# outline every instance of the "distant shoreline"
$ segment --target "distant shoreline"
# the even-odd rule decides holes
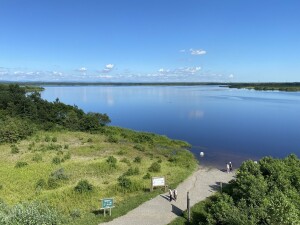
[[[1,84],[17,84],[21,85],[42,86],[210,86],[214,85],[222,87],[234,88],[241,89],[246,89],[262,91],[277,91],[296,92],[300,91],[300,82],[275,82],[253,83],[236,83],[214,82],[73,82],[34,82],[30,81],[26,82],[24,81],[20,82],[6,81],[2,81]]]

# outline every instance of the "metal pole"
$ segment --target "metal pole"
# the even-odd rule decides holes
[[[220,186],[221,192],[222,194],[222,182],[220,182]]]
[[[188,218],[188,223],[190,223],[190,203],[189,192],[187,192],[187,204]]]

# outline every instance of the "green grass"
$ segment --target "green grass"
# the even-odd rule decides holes
[[[53,206],[67,218],[67,224],[96,224],[122,215],[163,191],[157,190],[149,193],[150,179],[143,179],[152,163],[157,162],[161,165],[161,172],[150,172],[151,176],[165,176],[169,185],[174,187],[186,178],[195,170],[197,163],[192,154],[183,148],[190,147],[186,142],[170,140],[166,137],[148,133],[139,133],[117,127],[106,127],[100,132],[92,134],[88,133],[63,131],[64,132],[40,132],[29,138],[16,144],[19,153],[11,153],[11,145],[7,144],[0,145],[0,182],[1,186],[0,193],[0,199],[10,205],[14,205],[20,202],[36,200],[46,202]],[[64,174],[68,179],[56,180],[56,188],[45,186],[37,188],[37,183],[41,178],[47,183],[52,173],[60,169],[64,168]],[[99,212],[100,204],[100,198],[114,197],[116,206],[113,210],[112,217],[103,217],[103,212]],[[127,176],[133,182],[130,190],[122,189],[118,183],[118,177],[122,176],[130,167],[138,168],[139,174]],[[74,188],[80,180],[86,180],[94,186],[92,192],[82,193],[75,192]],[[114,156],[117,160],[116,164],[112,165],[107,162],[108,156]],[[18,168],[14,166],[19,162],[25,162],[29,165]],[[110,143],[107,139],[111,134],[117,143]],[[53,164],[53,158],[59,158],[62,163]],[[140,159],[141,163],[134,162],[136,157]]]

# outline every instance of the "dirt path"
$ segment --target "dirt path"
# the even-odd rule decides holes
[[[104,223],[101,223],[101,225],[164,225],[169,223],[182,213],[187,207],[187,192],[189,192],[191,206],[204,199],[220,188],[219,183],[220,182],[226,183],[232,179],[233,179],[234,173],[229,173],[223,172],[217,169],[213,169],[205,168],[200,167],[197,171],[193,173],[193,174],[177,187],[178,193],[178,197],[176,202],[174,201],[170,202],[168,197],[168,193],[163,194],[156,197],[144,203],[138,207],[129,212],[125,215],[115,219],[112,221]]]

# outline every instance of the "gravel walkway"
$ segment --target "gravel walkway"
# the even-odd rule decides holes
[[[232,179],[235,174],[233,173],[228,173],[215,169],[206,168],[200,167],[198,170],[177,187],[178,193],[178,197],[176,202],[174,201],[170,202],[168,197],[168,193],[163,194],[156,197],[144,203],[138,207],[129,212],[125,215],[115,219],[109,222],[101,223],[101,225],[164,225],[169,223],[182,213],[183,211],[187,209],[187,193],[189,190],[190,202],[191,206],[211,195],[215,191],[220,189],[219,182],[226,183]]]

